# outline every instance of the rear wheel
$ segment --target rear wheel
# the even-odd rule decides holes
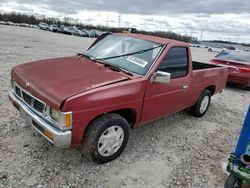
[[[250,86],[246,86],[245,89],[249,91],[250,91]]]
[[[199,99],[196,103],[196,104],[191,107],[191,111],[192,115],[196,116],[197,117],[202,117],[206,112],[210,104],[211,98],[211,94],[209,90],[204,90]]]
[[[129,132],[130,130],[128,122],[124,118],[117,114],[112,113],[110,114],[106,114],[100,117],[99,117],[90,124],[88,129],[84,137],[82,148],[83,153],[89,160],[101,163],[105,163],[115,159],[117,157],[122,153],[126,146],[129,138]]]
[[[238,179],[238,178],[231,174],[230,174],[227,179],[225,183],[224,188],[241,188],[242,182],[242,180]]]

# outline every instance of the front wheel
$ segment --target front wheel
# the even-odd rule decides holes
[[[196,104],[191,107],[191,111],[192,115],[197,116],[195,117],[200,117],[204,116],[204,115],[208,109],[208,108],[210,104],[211,98],[211,94],[209,90],[204,90],[201,95],[197,102],[196,103]]]
[[[238,179],[238,178],[231,174],[230,174],[227,179],[225,183],[224,188],[241,188],[242,182],[242,180]]]
[[[84,137],[83,142],[82,149],[83,153],[89,160],[101,163],[105,163],[113,160],[119,156],[122,153],[126,146],[129,138],[129,134],[130,128],[128,122],[124,118],[117,114],[112,113],[106,114],[97,118],[90,124],[88,129]]]

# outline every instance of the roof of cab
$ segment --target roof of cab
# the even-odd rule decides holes
[[[116,33],[114,34],[122,35],[130,37],[132,37],[140,39],[149,41],[158,43],[163,44],[176,43],[180,44],[184,45],[183,44],[187,45],[188,43],[183,42],[179,41],[166,38],[159,37],[155,36],[140,34],[130,33]]]

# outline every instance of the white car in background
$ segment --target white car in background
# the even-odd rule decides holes
[[[49,26],[49,30],[53,32],[57,32],[59,29],[57,25],[55,24],[53,24]]]
[[[30,24],[29,26],[30,28],[34,28],[38,29],[38,26],[34,24]]]
[[[30,24],[26,23],[20,23],[19,26],[24,27],[30,27]]]
[[[39,25],[38,25],[40,29],[45,30],[50,30],[50,28],[48,24],[46,23],[40,22]]]
[[[6,25],[6,22],[2,21],[0,21],[0,25]]]
[[[7,21],[6,24],[9,25],[14,26],[14,23],[10,21]]]
[[[207,48],[208,52],[220,52],[224,49],[223,48],[219,47],[211,47],[211,46]]]

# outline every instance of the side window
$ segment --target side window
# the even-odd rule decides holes
[[[171,79],[182,77],[186,76],[188,72],[188,49],[185,47],[172,47],[168,52],[166,56],[163,60],[158,68],[158,70],[166,72],[171,73]]]

